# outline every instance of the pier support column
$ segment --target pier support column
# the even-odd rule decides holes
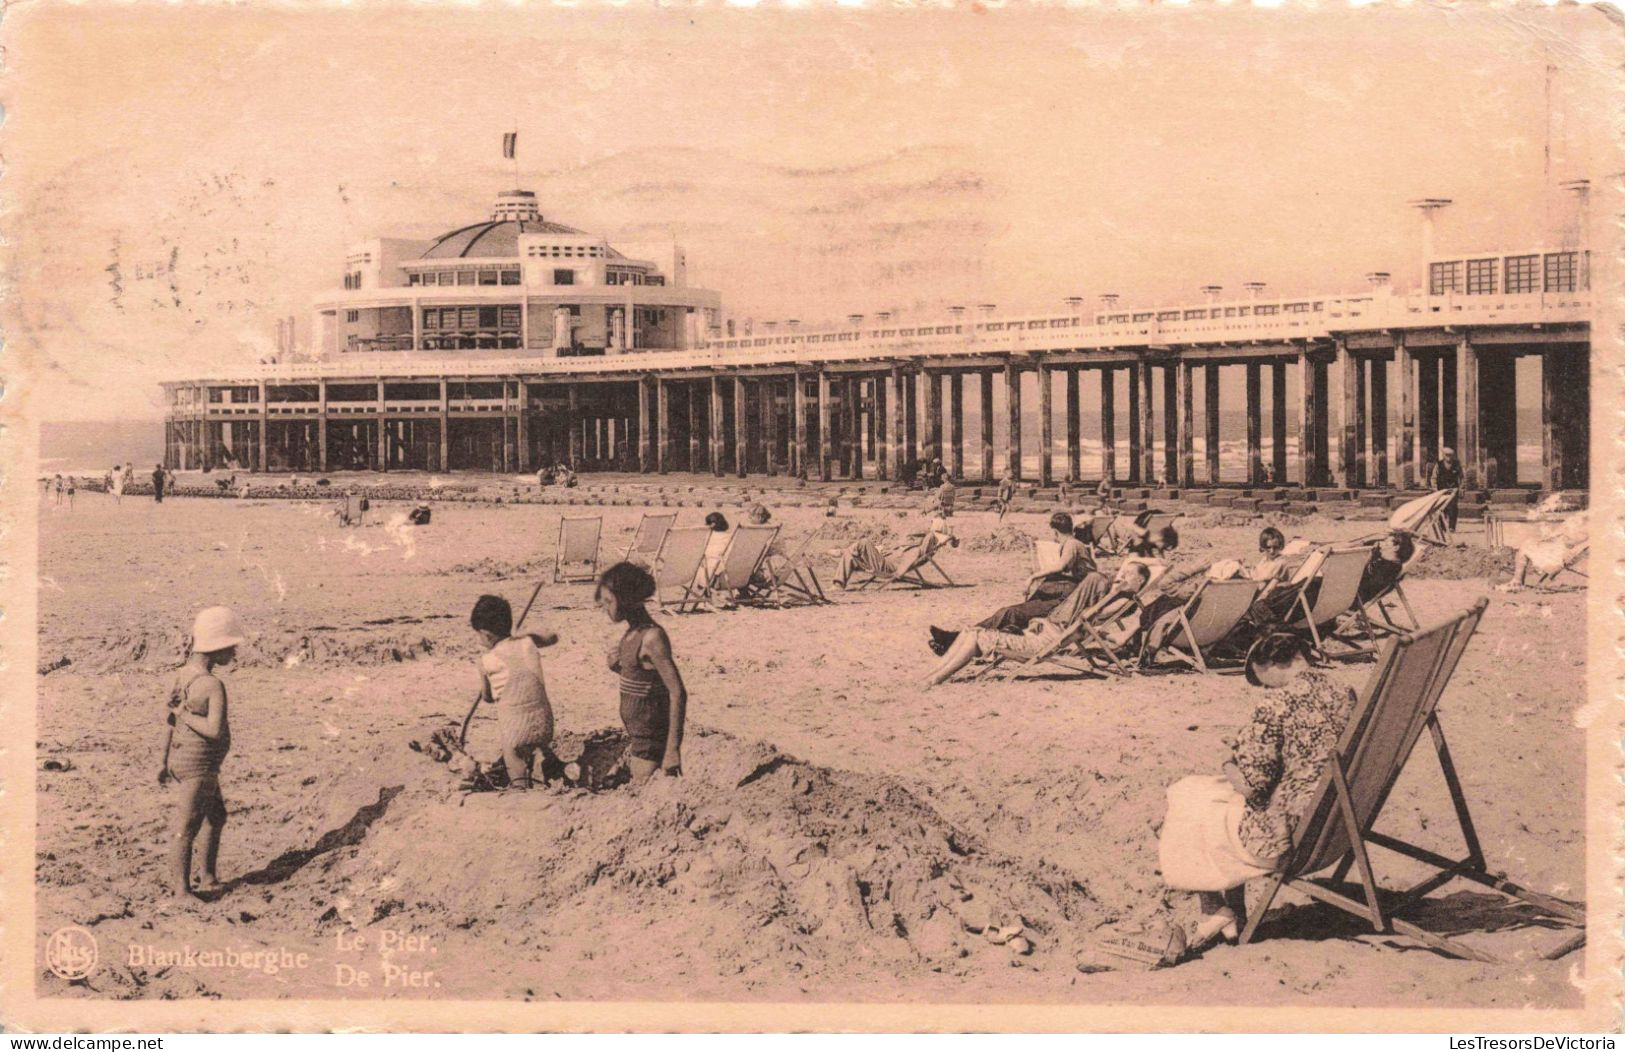
[[[950,477],[957,482],[964,478],[964,452],[963,373],[955,371],[949,374],[951,402],[949,425],[949,455],[947,466]]]
[[[759,420],[758,428],[753,430],[749,425],[749,404],[747,396],[746,382],[743,377],[735,376],[733,380],[734,408],[734,466],[737,477],[746,478],[752,449],[756,446],[759,440]]]
[[[504,378],[501,382],[503,389],[503,411],[502,424],[503,430],[502,453],[502,473],[511,473],[517,461],[515,435],[516,426],[513,419],[513,406],[508,381]],[[387,464],[387,444],[383,449],[383,458]],[[387,431],[387,422],[381,420],[381,424]]]
[[[994,482],[994,372],[984,370],[980,375],[980,395],[981,477],[984,482]]]
[[[649,473],[654,470],[653,449],[651,438],[651,405],[649,381],[641,377],[637,382],[638,404],[638,459],[640,472]]]
[[[1349,351],[1345,340],[1339,338],[1336,342],[1337,360],[1340,372],[1341,393],[1340,404],[1339,483],[1345,488],[1354,489],[1361,485],[1356,451],[1359,414],[1356,409],[1356,400],[1359,383],[1360,360]]]
[[[1179,485],[1185,489],[1194,486],[1194,388],[1193,365],[1189,361],[1181,360],[1176,364],[1178,369],[1180,426],[1179,431]]]
[[[1418,478],[1424,481],[1429,468],[1437,463],[1439,456],[1439,398],[1440,392],[1439,371],[1439,360],[1437,356],[1430,354],[1417,360]]]
[[[1007,407],[1008,429],[1006,457],[1008,471],[1012,479],[1020,481],[1022,476],[1021,372],[1013,360],[1006,364],[1004,371],[1007,391]]]
[[[1110,484],[1116,482],[1115,433],[1115,369],[1108,366],[1099,369],[1101,392],[1101,420],[1100,427],[1102,448],[1101,453],[1101,477]]]
[[[1141,400],[1139,407],[1138,431],[1141,436],[1139,474],[1141,485],[1150,486],[1155,479],[1155,446],[1152,373],[1150,364],[1143,361],[1130,367],[1140,375]]]
[[[1299,356],[1300,395],[1299,448],[1299,481],[1304,488],[1309,488],[1317,484],[1316,420],[1321,408],[1316,403],[1315,394],[1316,386],[1314,365],[1306,348]]]
[[[1286,485],[1288,465],[1287,422],[1287,362],[1274,360],[1271,364],[1272,414],[1271,426],[1272,430],[1271,465],[1275,485]]]
[[[804,375],[798,372],[793,376],[790,403],[793,418],[792,425],[793,442],[791,471],[795,477],[805,480],[809,477],[806,390],[807,381]]]
[[[886,482],[893,478],[893,429],[890,424],[889,407],[891,390],[894,385],[895,370],[891,373],[876,373],[873,378],[872,432],[875,440],[876,478]]]
[[[1460,432],[1457,454],[1464,468],[1464,488],[1476,488],[1484,485],[1484,460],[1480,429],[1479,404],[1479,352],[1464,332],[1456,350],[1457,421]]]
[[[385,397],[385,383],[381,380],[376,384],[377,414],[376,458],[375,471],[388,471],[388,439],[387,416]],[[507,421],[505,412],[503,419],[504,439],[507,439]],[[324,423],[321,431],[325,434],[326,428]],[[506,387],[504,383],[504,395],[506,400]],[[505,471],[507,466],[505,459],[503,467]],[[325,402],[325,389],[323,397]],[[325,403],[323,415],[325,416]]]
[[[1515,396],[1516,388],[1516,358],[1509,348],[1497,348],[1492,354],[1479,356],[1479,421],[1480,441],[1483,451],[1485,488],[1511,487],[1517,485],[1516,422]]]
[[[888,444],[893,462],[893,478],[903,479],[905,463],[910,462],[906,442],[907,419],[906,414],[908,375],[901,366],[894,365],[890,372],[891,388],[891,426],[888,432]]]
[[[831,412],[830,375],[821,370],[817,375],[818,449],[817,462],[817,476],[820,481],[830,481],[832,471]]]
[[[1040,423],[1039,442],[1039,485],[1046,487],[1053,485],[1053,387],[1050,369],[1041,357],[1036,360],[1035,373],[1037,384]]]
[[[1398,405],[1395,417],[1395,481],[1401,488],[1410,489],[1416,485],[1415,466],[1416,396],[1415,361],[1411,352],[1404,344],[1402,335],[1396,335],[1394,363],[1398,370]]]
[[[911,464],[919,460],[919,379],[914,372],[905,372],[904,377],[906,381],[903,390],[905,398],[905,421],[903,427],[903,448],[906,461]]]
[[[257,456],[256,471],[265,472],[269,470],[268,453],[269,412],[267,397],[267,384],[262,381],[258,384],[258,411]]]
[[[1439,356],[1440,386],[1439,404],[1440,414],[1441,450],[1445,447],[1455,450],[1460,458],[1460,443],[1458,429],[1457,357],[1455,351],[1447,351]]]
[[[449,430],[450,426],[448,382],[442,378],[439,382],[439,400],[438,419],[439,441],[439,458],[438,471],[449,471]]]
[[[847,380],[848,410],[847,422],[849,427],[847,448],[848,474],[852,480],[862,480],[864,476],[865,451],[864,446],[864,422],[865,416],[864,379],[858,375]]]
[[[1208,363],[1205,367],[1205,454],[1209,486],[1218,486],[1221,481],[1221,433],[1219,375],[1220,366],[1216,363]]]
[[[579,466],[584,454],[584,439],[580,397],[580,383],[570,383],[567,387],[567,418],[569,466],[574,470],[579,470]],[[689,406],[692,422],[692,405]]]
[[[1369,366],[1366,360],[1356,357],[1354,371],[1355,395],[1355,447],[1354,454],[1355,486],[1365,487],[1370,477],[1367,438],[1369,428],[1367,379]]]
[[[762,460],[764,475],[771,477],[777,474],[778,462],[778,420],[777,393],[778,379],[764,376],[759,385],[760,412],[759,427],[762,437],[763,456]]]
[[[682,385],[685,395],[685,416],[687,443],[687,459],[685,470],[691,473],[697,473],[702,470],[702,436],[700,416],[701,398],[696,380],[687,380]]]
[[[1371,453],[1369,459],[1371,470],[1368,475],[1369,484],[1377,488],[1387,488],[1391,475],[1388,459],[1388,361],[1374,357],[1370,362],[1370,378],[1369,401]]]
[[[1130,364],[1126,370],[1128,379],[1127,396],[1128,458],[1126,477],[1130,483],[1138,483],[1140,479],[1140,464],[1142,456],[1141,399],[1139,370],[1136,365]]]
[[[1588,352],[1548,346],[1541,355],[1542,379],[1542,425],[1543,485],[1547,490],[1587,488],[1589,471],[1589,367]]]
[[[532,471],[529,434],[529,384],[521,378],[518,382],[518,408],[516,420],[517,444],[517,471],[522,474],[528,474]]]
[[[327,387],[325,380],[318,380],[317,426],[317,442],[318,454],[317,467],[319,471],[325,473],[329,470],[328,441]],[[444,393],[444,383],[441,389]]]
[[[941,393],[940,374],[933,373],[928,369],[922,369],[922,395],[924,403],[923,408],[925,419],[924,450],[923,454],[926,459],[933,461],[941,461],[943,452],[942,444]]]
[[[1163,418],[1164,460],[1162,477],[1165,487],[1179,486],[1179,395],[1176,364],[1171,362],[1162,366],[1164,414]]]
[[[1245,365],[1247,440],[1247,480],[1250,486],[1259,486],[1263,481],[1261,396],[1261,363],[1253,361]]]
[[[665,474],[672,469],[674,456],[670,424],[671,383],[657,376],[655,380],[657,411],[656,461],[657,469],[660,474]]]
[[[1074,482],[1081,479],[1081,427],[1080,404],[1080,370],[1074,366],[1065,370],[1066,439],[1067,447],[1067,479]]]
[[[709,436],[709,465],[713,474],[719,478],[724,472],[725,441],[724,436],[724,409],[720,377],[715,375],[709,378],[709,396],[707,408],[707,421]]]

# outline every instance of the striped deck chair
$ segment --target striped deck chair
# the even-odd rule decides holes
[[[667,533],[655,561],[653,574],[656,582],[656,600],[660,610],[665,611],[669,602],[678,613],[694,609],[705,598],[701,568],[712,531],[708,526],[670,529]]]
[[[823,532],[822,524],[805,538],[793,553],[786,555],[772,553],[764,560],[761,583],[751,587],[742,600],[757,605],[789,606],[802,604],[815,605],[831,603],[823,590],[809,559],[813,545]]]
[[[731,593],[749,589],[781,527],[776,525],[740,525],[735,529],[721,558],[705,584],[705,589],[714,604],[720,600],[727,600]]]
[[[652,514],[646,512],[642,514],[623,558],[628,561],[636,561],[648,565],[653,565],[667,534],[675,524],[677,512]]]
[[[1554,960],[1584,944],[1584,905],[1533,892],[1489,871],[1435,708],[1488,603],[1484,598],[1446,622],[1420,632],[1389,639],[1350,716],[1334,757],[1293,835],[1292,844],[1241,934],[1240,943],[1249,943],[1283,885],[1370,923],[1377,933],[1397,932],[1450,956],[1496,964],[1489,954],[1416,925],[1400,916],[1457,877],[1477,883],[1582,929],[1543,955]],[[1456,860],[1373,830],[1386,802],[1424,730],[1430,735],[1452,803],[1467,857]],[[1378,885],[1369,847],[1380,847],[1427,866],[1433,873],[1404,891],[1395,892]],[[1345,890],[1344,879],[1354,867],[1358,870],[1358,888]],[[1315,876],[1335,867],[1328,879]]]
[[[1144,655],[1152,661],[1163,655],[1207,673],[1218,658],[1210,649],[1228,638],[1239,627],[1250,610],[1262,586],[1259,581],[1239,580],[1205,580],[1180,612],[1179,629],[1165,642],[1161,651]]]
[[[1362,609],[1358,599],[1359,586],[1372,556],[1372,549],[1367,546],[1351,546],[1323,551],[1311,575],[1305,575],[1310,583],[1302,590],[1285,626],[1288,631],[1307,632],[1318,657],[1326,661],[1332,656],[1326,649],[1326,640],[1335,637],[1336,622],[1346,614]],[[1374,652],[1375,646],[1363,647],[1343,639],[1352,649],[1336,656],[1351,657]],[[1315,563],[1315,557],[1311,556],[1304,569]]]
[[[954,585],[953,581],[936,561],[935,556],[946,542],[938,534],[928,531],[919,543],[905,554],[905,562],[891,573],[870,575],[852,586],[857,591],[872,585],[878,585],[883,588],[895,585],[905,585],[923,589]],[[926,569],[932,569],[944,579],[941,585],[925,577]]]
[[[561,518],[553,579],[555,583],[568,581],[575,582],[595,579],[598,571],[599,548],[602,520],[600,516]]]

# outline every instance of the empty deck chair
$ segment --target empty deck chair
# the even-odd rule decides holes
[[[1206,673],[1217,660],[1211,649],[1228,638],[1241,624],[1251,608],[1262,586],[1260,582],[1248,580],[1208,580],[1203,582],[1180,612],[1179,629],[1165,641],[1161,652],[1145,655],[1152,661],[1164,654]]]
[[[679,613],[695,608],[705,597],[701,567],[712,530],[705,526],[669,529],[654,564],[653,574],[656,584],[656,603],[665,612],[669,604]]]
[[[1398,932],[1450,956],[1495,963],[1491,955],[1403,920],[1400,916],[1455,878],[1471,880],[1583,929],[1545,954],[1551,960],[1583,945],[1584,906],[1532,892],[1489,872],[1435,708],[1484,612],[1488,600],[1482,599],[1457,617],[1418,633],[1393,637],[1384,644],[1380,658],[1353,709],[1336,752],[1310,805],[1303,813],[1288,850],[1241,935],[1241,944],[1251,941],[1280,887],[1289,886],[1316,900],[1368,921],[1378,933]],[[1467,857],[1455,860],[1373,830],[1424,729],[1430,735],[1453,806]],[[1427,866],[1433,874],[1401,893],[1379,886],[1368,847],[1379,846]],[[1358,870],[1360,900],[1345,893],[1341,886],[1351,867]],[[1329,879],[1314,876],[1335,867]]]
[[[628,561],[636,561],[651,566],[659,553],[666,535],[674,525],[678,514],[673,512],[656,514],[644,513],[640,518],[624,557]]]
[[[903,563],[890,573],[870,575],[850,586],[855,589],[862,589],[872,585],[878,585],[882,588],[894,585],[905,585],[923,589],[954,585],[953,581],[936,561],[935,556],[946,542],[940,534],[928,531],[918,544],[906,553]],[[941,585],[924,576],[927,569],[933,570],[944,579]]]
[[[809,559],[815,541],[823,534],[823,526],[819,526],[803,540],[793,553],[785,554],[770,553],[764,561],[760,581],[751,586],[741,600],[758,605],[788,606],[801,604],[814,605],[829,603]]]
[[[713,601],[727,598],[731,593],[749,589],[780,530],[779,525],[740,525],[734,531],[722,556],[704,587]]]
[[[597,576],[599,545],[602,523],[601,516],[587,517],[561,517],[554,573],[554,582],[593,580]]]
[[[1309,585],[1300,592],[1297,602],[1284,627],[1291,631],[1307,631],[1318,656],[1324,659],[1331,657],[1324,644],[1328,638],[1336,638],[1331,631],[1343,615],[1360,609],[1358,598],[1359,586],[1373,551],[1368,546],[1351,546],[1322,552],[1309,580]],[[1340,655],[1346,657],[1373,652],[1375,646],[1361,646],[1345,640],[1352,649]],[[1312,555],[1305,568],[1316,562]]]

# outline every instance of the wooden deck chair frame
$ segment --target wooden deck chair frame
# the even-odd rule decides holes
[[[1405,531],[1422,542],[1440,547],[1446,546],[1449,542],[1444,522],[1444,512],[1450,501],[1457,496],[1457,489],[1439,490],[1431,495],[1435,504],[1416,525],[1405,529]]]
[[[1588,558],[1590,543],[1589,539],[1572,548],[1559,568],[1550,574],[1540,574],[1538,579],[1530,586],[1539,589],[1554,589],[1564,573],[1572,573],[1589,582],[1589,576],[1587,572],[1578,568],[1578,564]]]
[[[1285,628],[1289,631],[1301,631],[1306,626],[1317,656],[1322,660],[1329,660],[1333,655],[1326,648],[1326,639],[1335,637],[1331,631],[1322,634],[1319,625],[1333,624],[1342,615],[1352,612],[1359,616],[1364,607],[1358,602],[1358,587],[1373,550],[1366,545],[1330,549],[1317,568],[1309,585],[1301,591],[1294,606],[1299,615],[1295,618],[1290,615]],[[1361,647],[1353,643],[1348,643],[1352,650],[1334,655],[1340,657],[1352,657],[1375,652],[1375,646]],[[1351,583],[1338,576],[1327,577],[1329,565],[1338,574],[1349,574]],[[1356,567],[1356,553],[1364,559]]]
[[[1435,708],[1489,601],[1480,598],[1470,609],[1430,629],[1389,639],[1353,710],[1336,752],[1293,837],[1293,843],[1246,923],[1239,942],[1250,943],[1279,890],[1288,887],[1370,923],[1377,933],[1400,933],[1446,955],[1497,964],[1491,955],[1402,919],[1401,914],[1456,878],[1470,880],[1580,926],[1582,930],[1544,953],[1545,959],[1556,959],[1584,944],[1584,906],[1534,892],[1490,872]],[[1429,733],[1450,797],[1467,856],[1454,859],[1373,830],[1392,789],[1403,772],[1424,730]],[[1397,894],[1378,885],[1368,846],[1381,847],[1434,869],[1431,875]],[[1362,902],[1339,890],[1351,867],[1357,869]],[[1328,879],[1314,875],[1336,867]]]
[[[554,583],[590,581],[597,577],[599,563],[599,545],[602,528],[602,516],[564,516],[560,521],[558,540],[553,578]],[[571,524],[581,524],[592,523],[590,557],[569,557],[585,548],[585,544],[569,544]]]
[[[668,529],[653,568],[656,585],[655,599],[660,610],[674,609],[678,613],[696,609],[705,598],[705,581],[701,580],[706,546],[713,531],[707,526]],[[668,599],[668,593],[673,590],[679,591],[675,599]]]
[[[1146,655],[1153,660],[1163,653],[1204,673],[1211,671],[1210,664],[1218,664],[1211,655],[1203,652],[1229,636],[1241,624],[1259,595],[1263,583],[1245,579],[1205,580],[1180,611],[1178,632],[1170,636],[1158,653]],[[1215,622],[1213,611],[1217,607],[1222,615]],[[1244,597],[1240,602],[1231,596]]]
[[[1046,647],[1026,659],[995,654],[975,676],[980,680],[1008,663],[1016,663],[1012,675],[1017,676],[1046,663],[1057,664],[1066,669],[1088,675],[1107,670],[1126,677],[1133,672],[1131,647],[1113,645],[1100,634],[1100,626],[1123,619],[1141,606],[1140,595],[1100,612],[1094,621],[1080,617]],[[1072,661],[1073,651],[1083,663]]]
[[[880,589],[901,585],[925,589],[947,586],[951,587],[955,583],[936,561],[935,556],[945,542],[933,542],[929,533],[919,544],[909,550],[906,564],[887,574],[870,574],[853,586],[854,590],[861,590],[877,584]],[[943,578],[943,583],[939,584],[928,579],[923,572],[927,569],[932,569]]]
[[[654,513],[643,512],[623,557],[627,562],[640,555],[651,565],[658,556],[666,535],[674,526],[678,516],[676,512]],[[651,538],[652,530],[658,530],[658,537]]]
[[[705,583],[705,591],[713,602],[736,590],[748,590],[767,555],[773,541],[781,530],[779,525],[746,524],[736,527],[716,567]]]
[[[776,565],[771,554],[763,562],[768,569],[765,586],[750,591],[745,600],[757,605],[823,605],[831,602],[825,594],[808,557],[815,540],[823,534],[825,528],[821,525],[804,538],[793,554],[778,557]]]

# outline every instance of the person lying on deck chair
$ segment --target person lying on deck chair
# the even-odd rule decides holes
[[[1171,965],[1191,957],[1221,936],[1234,940],[1241,922],[1239,893],[1248,879],[1270,875],[1292,844],[1294,830],[1336,750],[1355,701],[1354,691],[1311,665],[1307,643],[1298,636],[1273,634],[1249,657],[1245,675],[1250,684],[1268,690],[1239,734],[1228,742],[1230,753],[1220,776],[1191,775],[1169,787],[1167,811],[1159,833],[1159,868],[1168,891],[1184,894],[1164,895],[1166,932],[1149,939],[1163,957],[1149,962],[1137,954],[1118,954],[1124,940],[1107,940],[1100,948],[1108,955],[1133,956],[1154,966]]]
[[[1395,531],[1390,533],[1376,546],[1371,560],[1363,574],[1357,593],[1358,601],[1362,606],[1390,590],[1403,574],[1406,565],[1415,554],[1416,544],[1407,533]]]
[[[1058,548],[1053,558],[1046,558],[1024,584],[1024,601],[1003,607],[978,623],[976,627],[1012,632],[1022,631],[1036,618],[1046,616],[1090,575],[1099,576],[1099,588],[1104,589],[1108,579],[1095,573],[1095,564],[1084,543],[1075,537],[1072,517],[1067,512],[1055,512],[1048,521]],[[955,635],[932,625],[932,650],[940,656]],[[1092,594],[1085,602],[1095,602],[1099,596]],[[944,641],[939,649],[936,641]]]
[[[906,566],[912,555],[928,537],[934,538],[934,544],[957,546],[958,541],[944,517],[936,514],[924,529],[916,531],[895,542],[883,552],[873,541],[867,539],[859,541],[842,552],[836,582],[842,589],[846,588],[853,573],[860,572],[874,576],[884,576],[896,573],[900,567]]]
[[[941,684],[979,657],[998,654],[1010,657],[1031,657],[1050,645],[1078,619],[1093,619],[1112,603],[1135,597],[1147,583],[1150,571],[1141,563],[1124,563],[1104,588],[1097,587],[1095,579],[1105,580],[1098,574],[1092,574],[1046,616],[1033,619],[1020,633],[979,627],[962,633],[953,633],[942,653],[942,659],[922,683],[922,690]],[[1102,627],[1104,637],[1115,645],[1128,641],[1140,628],[1137,615],[1130,613]]]
[[[1563,570],[1589,546],[1588,512],[1582,511],[1560,522],[1543,526],[1540,539],[1525,544],[1516,552],[1511,579],[1496,588],[1500,591],[1509,592],[1521,590],[1531,567],[1544,577],[1553,577]]]
[[[1213,562],[1195,557],[1179,557],[1175,553],[1179,545],[1179,536],[1171,525],[1163,528],[1159,536],[1142,543],[1141,550],[1149,550],[1154,554],[1130,556],[1129,562],[1142,562],[1154,568],[1163,567],[1163,571],[1156,579],[1155,596],[1149,598],[1141,607],[1141,623],[1148,632],[1146,655],[1161,649],[1167,638],[1179,628],[1179,614],[1205,578]]]

